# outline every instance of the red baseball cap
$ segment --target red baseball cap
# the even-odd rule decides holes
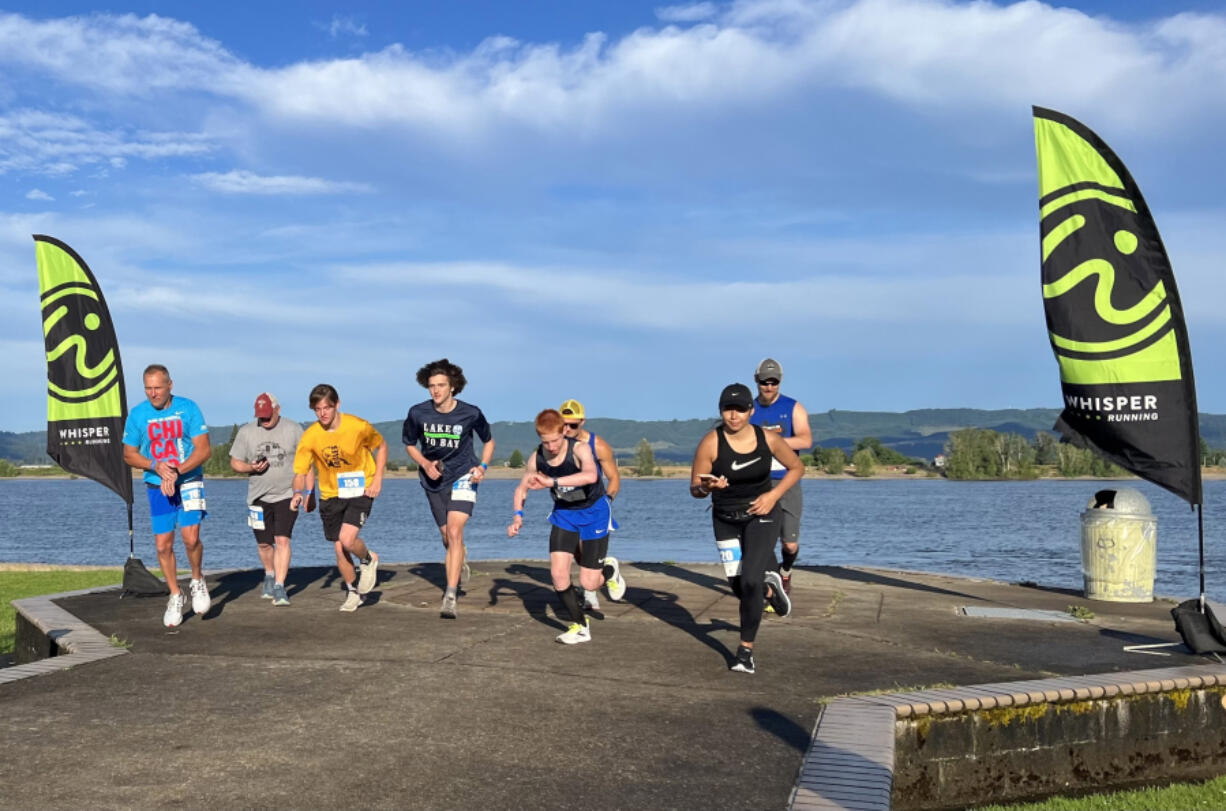
[[[275,409],[279,406],[277,399],[271,394],[266,392],[261,394],[255,399],[254,410],[255,417],[259,419],[267,419],[272,417]]]

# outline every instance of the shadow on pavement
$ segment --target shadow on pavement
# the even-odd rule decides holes
[[[233,572],[227,573],[216,579],[210,587],[210,594],[212,598],[212,605],[210,609],[202,619],[213,619],[221,616],[224,611],[226,604],[248,592],[261,587],[263,580],[263,571],[258,569]]]
[[[1078,599],[1085,599],[1085,594],[1083,590],[1079,589],[1071,589],[1048,586],[1042,586],[1032,581],[1023,581],[1016,584],[1021,587],[1052,594],[1059,594]]]
[[[446,572],[444,564],[440,563],[425,563],[414,565],[408,569],[408,573],[428,582],[432,585],[437,587],[441,593],[446,587]]]
[[[681,580],[728,595],[733,594],[726,579],[671,564],[659,563],[634,563],[634,567],[641,570],[664,575]]]
[[[959,597],[965,599],[983,602],[982,597],[889,576],[873,572],[849,569],[842,567],[816,566],[798,566],[794,568],[826,575],[834,579],[906,589]]]
[[[527,576],[532,582],[527,583],[509,578],[495,577],[489,590],[489,605],[496,606],[501,596],[508,596],[516,598],[532,618],[553,629],[566,630],[569,624],[549,615],[549,606],[553,606],[556,614],[557,609],[550,571],[547,567],[513,564],[505,570],[508,574]]]
[[[750,710],[750,715],[760,728],[774,735],[782,741],[802,754],[807,751],[810,741],[810,736],[808,731],[791,719],[775,710],[764,707],[755,707]]]
[[[734,660],[734,653],[712,635],[718,631],[737,631],[737,626],[721,619],[714,619],[704,624],[699,624],[688,610],[680,605],[676,593],[644,589],[635,589],[639,597],[647,598],[635,601],[640,609],[652,617],[688,634],[723,657],[727,666],[731,666]]]

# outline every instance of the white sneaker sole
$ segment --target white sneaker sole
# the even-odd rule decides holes
[[[372,552],[372,559],[370,563],[362,565],[358,585],[358,594],[363,595],[368,593],[373,589],[377,582],[377,570],[379,562],[378,556]]]
[[[615,557],[606,557],[604,563],[614,566],[614,577],[606,582],[606,589],[609,599],[619,603],[625,597],[626,587],[624,579],[620,573],[620,563]]]

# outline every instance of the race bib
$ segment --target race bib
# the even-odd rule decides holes
[[[723,565],[726,577],[733,577],[741,574],[741,559],[742,553],[739,539],[717,540],[717,547],[721,562]]]
[[[249,505],[248,524],[250,529],[259,530],[264,530],[265,528],[263,508],[255,505]]]
[[[570,503],[583,501],[587,497],[583,487],[559,485],[553,488],[553,493],[556,500],[561,502]]]
[[[477,484],[473,482],[471,474],[466,474],[458,479],[453,483],[451,497],[453,501],[475,502],[477,494]]]
[[[355,498],[363,496],[366,485],[365,475],[364,471],[352,471],[338,474],[337,480],[338,486],[338,498]]]
[[[197,480],[182,484],[180,488],[180,496],[182,509],[186,511],[206,511],[206,503],[204,491],[204,485],[202,480]]]

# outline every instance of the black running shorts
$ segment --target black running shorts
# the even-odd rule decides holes
[[[250,506],[262,510],[262,518],[263,528],[253,527],[255,538],[258,544],[263,545],[273,544],[276,537],[291,537],[298,513],[290,508],[292,498],[276,502],[267,502],[258,499]]]
[[[347,499],[341,498],[323,499],[320,503],[319,509],[325,537],[328,541],[337,542],[343,525],[348,524],[360,528],[364,526],[373,506],[373,499],[366,495]]]

